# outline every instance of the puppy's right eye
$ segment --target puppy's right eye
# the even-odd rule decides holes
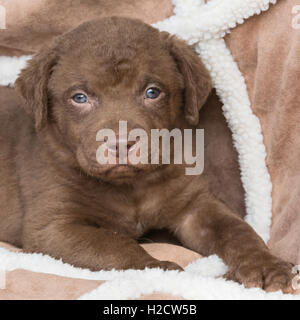
[[[82,94],[75,94],[72,98],[74,102],[79,103],[77,104],[82,104],[88,102],[88,99],[86,95]]]
[[[147,89],[145,95],[147,99],[154,99],[158,98],[158,97],[160,94],[160,90],[158,88],[154,87],[151,87]]]

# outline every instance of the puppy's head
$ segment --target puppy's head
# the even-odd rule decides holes
[[[123,163],[117,151],[126,137],[120,131],[120,121],[126,121],[127,133],[134,129],[142,129],[151,137],[151,129],[171,129],[188,125],[193,126],[197,125],[199,118],[199,110],[206,100],[211,90],[211,81],[208,73],[198,56],[186,43],[165,32],[161,32],[140,21],[121,17],[112,17],[87,22],[58,38],[48,47],[39,52],[30,62],[27,68],[23,70],[16,82],[16,89],[26,101],[25,106],[26,110],[32,117],[37,131],[47,132],[55,128],[68,148],[72,151],[80,168],[90,175],[109,180],[134,177],[141,172],[146,172],[158,169],[159,165]],[[110,129],[115,133],[115,148],[108,145],[106,156],[111,152],[117,154],[117,163],[99,164],[96,158],[97,149],[106,141],[98,141],[99,130]],[[126,156],[131,152],[139,152],[134,141],[125,144]],[[151,153],[149,141],[149,158]]]

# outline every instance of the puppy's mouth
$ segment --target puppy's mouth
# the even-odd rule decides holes
[[[103,166],[98,165],[98,167],[89,169],[89,175],[104,181],[111,183],[122,184],[122,183],[129,184],[133,183],[134,181],[141,180],[146,177],[149,173],[157,170],[158,169],[147,165],[142,166],[126,164],[124,165],[118,164],[115,165]]]
[[[107,170],[106,169],[106,174],[114,174],[122,176],[128,176],[142,171],[142,169],[136,166],[134,166],[130,164],[117,164]]]
[[[156,165],[137,163],[139,164],[133,164],[128,161],[124,163],[117,158],[116,164],[99,164],[97,160],[93,157],[88,154],[81,149],[77,153],[77,159],[81,168],[89,175],[102,180],[109,181],[123,181],[132,180],[145,173],[153,171],[162,165]]]
[[[141,168],[129,164],[121,165],[123,164],[118,164],[113,167],[107,170],[106,169],[105,176],[110,180],[122,180],[136,178],[136,176],[145,171]]]

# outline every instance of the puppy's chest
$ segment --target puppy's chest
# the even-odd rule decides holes
[[[130,213],[128,217],[129,219],[129,223],[136,231],[140,235],[152,228],[160,228],[164,222],[166,213],[165,197],[162,192],[158,192],[157,190],[142,190],[139,192],[134,192],[128,196],[128,201],[125,207],[126,212]]]
[[[132,236],[137,238],[146,232],[151,229],[157,229],[165,227],[172,214],[173,214],[176,200],[176,195],[171,193],[169,189],[159,188],[147,188],[119,194],[115,195],[111,200],[109,205],[111,210],[114,214],[110,215],[110,222],[115,228]]]

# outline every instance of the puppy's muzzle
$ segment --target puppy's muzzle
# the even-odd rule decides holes
[[[129,154],[133,153],[136,149],[137,145],[137,141],[128,141],[128,137],[124,136],[116,136],[116,140],[112,142],[113,141],[107,141],[107,144],[108,152],[115,157],[120,158],[128,158]]]

